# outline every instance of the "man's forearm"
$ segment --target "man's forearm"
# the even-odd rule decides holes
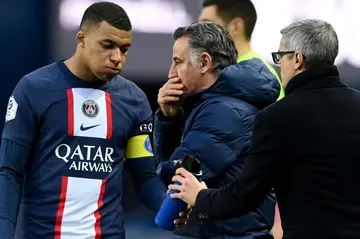
[[[174,151],[181,143],[182,129],[185,120],[184,115],[180,115],[172,117],[165,117],[162,112],[158,110],[155,115],[153,136],[154,138],[153,143],[154,141],[154,150],[156,162],[158,164],[163,161],[169,160],[171,156]]]
[[[252,208],[250,208],[245,204],[241,201],[237,201],[236,198],[229,196],[228,192],[223,190],[223,189],[208,189],[200,191],[197,197],[195,206],[192,212],[198,215],[199,219],[204,220],[223,220],[233,218],[244,215],[252,210]]]
[[[153,157],[148,157],[129,159],[126,161],[130,174],[132,178],[136,194],[138,195],[144,205],[150,209],[158,211],[166,194],[167,189],[164,184],[156,173],[155,168]]]
[[[16,224],[16,220],[18,211],[21,193],[20,188],[21,184],[12,173],[4,169],[0,169],[0,196],[1,194],[0,201],[0,232],[1,238],[6,239],[13,239]]]
[[[11,141],[12,140],[3,139],[1,143],[0,154],[0,237],[3,239],[13,238],[15,229],[20,202],[21,194],[21,187],[23,180],[25,168],[25,163],[30,151],[29,148]]]
[[[150,178],[145,182],[143,183],[139,192],[138,195],[145,206],[152,210],[157,211],[159,210],[166,195],[167,189],[164,184],[156,174],[154,177]]]
[[[224,219],[228,219],[244,215],[254,210],[259,207],[271,190],[272,181],[271,176],[268,172],[262,171],[257,166],[257,163],[252,163],[250,164],[246,164],[242,173],[231,183],[220,189],[209,189],[200,191],[196,199],[196,202],[194,208],[194,212],[204,219],[217,220]],[[255,159],[249,160],[252,162],[260,161]]]

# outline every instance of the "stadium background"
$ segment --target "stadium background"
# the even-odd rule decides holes
[[[75,35],[83,10],[96,0],[0,0],[0,61],[1,77],[0,98],[0,118],[4,119],[7,102],[13,88],[22,76],[36,69],[59,59],[64,59],[70,56],[75,48]],[[145,91],[154,110],[158,107],[156,103],[157,91],[167,79],[167,72],[171,62],[172,42],[171,33],[175,28],[195,21],[200,11],[200,0],[118,0],[113,1],[123,6],[128,13],[132,21],[134,30],[133,42],[126,67],[123,75],[136,83]],[[253,37],[253,48],[261,54],[270,62],[270,52],[277,50],[280,37],[279,30],[292,21],[304,18],[318,18],[329,21],[334,27],[338,34],[340,43],[340,52],[336,63],[345,81],[349,86],[360,89],[360,33],[356,24],[360,21],[358,10],[360,6],[360,0],[253,0],[258,12],[258,21]],[[153,224],[154,213],[144,208],[134,194],[129,176],[125,175],[125,197],[124,201],[127,214],[126,226],[128,238],[169,238],[170,233],[159,230]],[[4,126],[0,123],[0,130]]]

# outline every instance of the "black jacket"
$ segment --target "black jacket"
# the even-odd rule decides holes
[[[193,212],[203,220],[235,217],[246,213],[258,207],[270,189],[274,188],[278,201],[284,233],[284,239],[340,239],[344,238],[349,239],[360,238],[360,92],[347,87],[341,80],[336,67],[326,67],[324,68],[307,70],[294,77],[289,83],[286,89],[286,97],[259,113],[255,119],[251,149],[245,163],[244,171],[234,182],[219,190],[202,190],[199,194]]]

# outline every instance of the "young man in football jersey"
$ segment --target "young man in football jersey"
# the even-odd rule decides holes
[[[70,59],[57,62],[41,68],[23,77],[17,85],[9,101],[0,152],[0,233],[2,239],[18,238],[22,239],[39,238],[46,239],[87,238],[102,239],[125,238],[122,204],[122,185],[124,158],[133,177],[136,191],[146,206],[154,210],[158,210],[166,193],[166,188],[156,175],[149,135],[152,129],[152,113],[145,94],[133,83],[118,75],[124,66],[132,40],[131,23],[124,9],[114,3],[99,2],[92,5],[85,11],[77,36],[77,48],[75,53]],[[19,190],[24,181],[23,195]]]

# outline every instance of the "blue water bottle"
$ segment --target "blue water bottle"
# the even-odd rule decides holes
[[[169,196],[178,191],[174,190],[170,190],[163,203],[160,209],[155,218],[155,222],[157,226],[163,229],[171,231],[175,229],[174,219],[175,220],[180,218],[179,213],[186,210],[188,204],[179,199],[174,199]],[[201,171],[200,158],[197,154],[194,158],[189,155],[187,153],[181,163],[180,162],[174,163],[176,168],[182,167],[190,172],[200,180],[202,172]],[[181,184],[178,182],[174,182],[174,184]]]

